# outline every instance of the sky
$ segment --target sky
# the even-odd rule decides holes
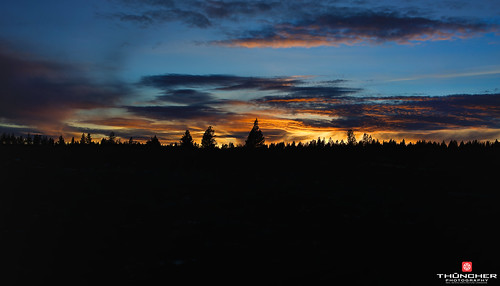
[[[96,140],[113,132],[120,138],[143,141],[155,135],[165,144],[178,141],[187,128],[198,142],[208,126],[214,126],[217,143],[243,143],[256,117],[268,143],[282,141],[306,141],[320,137],[345,140],[347,130],[352,128],[357,136],[367,133],[380,140],[500,140],[500,2],[496,0],[420,0],[285,1],[181,0],[15,0],[0,1],[0,132],[20,134],[38,134],[80,138],[82,133],[91,133]]]

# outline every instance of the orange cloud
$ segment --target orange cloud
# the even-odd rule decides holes
[[[400,44],[412,44],[429,41],[447,41],[457,39],[465,39],[473,37],[489,32],[498,30],[497,26],[491,25],[478,21],[474,22],[455,19],[440,20],[423,17],[412,17],[379,11],[346,11],[342,13],[328,12],[307,14],[293,22],[280,23],[255,31],[242,31],[240,37],[236,37],[223,41],[213,41],[214,44],[236,47],[257,48],[278,48],[332,46],[349,45],[354,45],[362,43],[373,44],[388,42],[394,42]]]

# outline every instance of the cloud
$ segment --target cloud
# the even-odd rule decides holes
[[[343,80],[324,81],[316,84],[307,81],[308,77],[290,76],[292,77],[247,77],[231,75],[200,75],[178,74],[167,74],[163,75],[143,76],[138,85],[155,87],[160,89],[165,90],[165,95],[161,97],[163,99],[195,96],[199,98],[203,97],[208,100],[210,95],[206,92],[202,92],[190,89],[176,89],[182,87],[211,89],[214,91],[230,91],[247,90],[270,91],[284,92],[305,97],[311,96],[334,97],[343,94],[355,93],[362,90],[358,88],[354,88],[340,87],[339,84],[346,82]]]
[[[294,97],[290,96],[276,100],[271,97],[265,97],[254,102],[280,110],[287,110],[296,116],[296,120],[301,122],[310,127],[315,127],[364,130],[368,132],[386,130],[434,130],[472,128],[491,128],[496,129],[500,128],[500,94],[475,94],[471,95],[453,95],[432,97],[426,96],[402,97],[379,97],[345,96],[328,100],[320,97],[310,98],[306,100],[302,97]]]
[[[387,42],[392,42],[400,44],[408,44],[427,41],[437,41],[469,38],[495,30],[495,26],[478,21],[467,21],[463,19],[434,19],[423,17],[406,16],[395,12],[382,12],[343,10],[339,11],[336,9],[331,11],[313,15],[308,15],[294,21],[277,23],[259,30],[250,30],[234,33],[229,40],[214,41],[213,44],[251,48],[264,47],[279,48],[328,46],[351,45],[363,43],[375,44]]]
[[[279,1],[274,2],[266,1],[198,1],[194,0],[172,1],[131,0],[116,1],[121,3],[128,8],[125,12],[120,12],[103,15],[105,17],[135,24],[138,24],[143,27],[147,27],[155,24],[159,24],[171,22],[180,22],[190,26],[204,29],[213,26],[215,21],[225,19],[236,22],[241,19],[264,14],[270,12],[275,8],[282,5]]]
[[[141,116],[152,119],[161,120],[177,120],[181,121],[186,120],[195,120],[211,122],[217,122],[232,115],[231,112],[222,110],[206,105],[189,105],[187,106],[126,106],[127,110],[132,113]]]
[[[438,130],[468,128],[500,128],[500,110],[495,106],[500,106],[500,94],[453,95],[434,97],[425,96],[399,97],[369,97],[363,95],[363,89],[343,86],[347,82],[343,80],[313,81],[306,77],[245,77],[230,75],[202,75],[169,74],[143,77],[139,84],[156,87],[162,90],[162,95],[156,98],[161,105],[139,106],[127,106],[127,110],[136,115],[157,120],[196,121],[225,124],[242,116],[246,119],[251,114],[263,113],[270,116],[269,120],[284,118],[301,123],[301,128],[326,128],[340,130],[351,128],[368,132],[387,130],[407,131],[412,130]],[[234,103],[216,98],[215,93],[225,91],[239,91],[242,90],[253,90],[262,95],[257,98],[246,101],[245,112],[235,112],[235,107],[240,106],[242,101]],[[285,130],[291,125],[283,125],[275,130]],[[274,95],[269,95],[269,91],[273,91]]]
[[[287,126],[294,126],[293,120],[284,120],[276,118],[277,114],[273,110],[263,106],[270,106],[274,101],[278,108],[282,102],[316,101],[320,100],[324,102],[330,101],[360,92],[362,89],[357,88],[341,87],[345,80],[333,80],[316,82],[312,81],[315,77],[305,76],[273,77],[250,77],[231,75],[214,74],[204,75],[181,74],[145,75],[137,84],[141,87],[153,87],[159,90],[160,94],[146,105],[125,106],[127,112],[136,116],[153,120],[184,123],[197,128],[202,128],[212,124],[216,126],[220,137],[229,140],[241,140],[247,136],[252,123],[255,118],[264,119],[263,124],[266,128],[266,137],[271,141],[277,141],[281,138],[296,138],[286,130]],[[228,99],[222,98],[227,96],[236,97],[239,91],[250,91],[259,98],[254,100]],[[247,124],[249,128],[241,128]]]
[[[163,95],[156,97],[156,100],[159,101],[174,103],[183,104],[195,104],[215,102],[215,98],[209,93],[192,89],[179,89],[175,90],[170,90],[166,91]]]
[[[148,11],[141,15],[130,15],[139,17],[140,19],[145,18],[146,20],[141,22],[143,24],[147,24],[176,21],[180,21],[187,24],[192,27],[205,28],[209,27],[212,25],[211,21],[202,14],[194,11],[189,11],[178,9],[166,9],[162,10],[156,10]],[[125,19],[121,18],[122,22]]]
[[[128,95],[128,91],[122,84],[114,82],[103,84],[98,84],[89,79],[77,66],[32,58],[26,55],[21,55],[10,51],[5,48],[0,48],[0,117],[5,121],[25,125],[48,132],[59,128],[64,120],[72,116],[76,111],[113,106]]]
[[[184,3],[177,1],[162,1],[140,0],[123,0],[115,2],[123,4],[126,9],[122,9],[122,11],[111,13],[99,13],[100,17],[136,24],[144,28],[154,25],[172,22],[181,22],[191,27],[204,28],[212,26],[211,22],[199,9],[189,5],[182,5]],[[185,6],[188,8],[183,8]]]
[[[249,89],[272,90],[286,89],[291,85],[302,83],[301,79],[290,77],[246,77],[231,75],[223,75],[219,74],[211,75],[200,75],[178,74],[167,74],[163,75],[143,76],[138,85],[157,87],[163,89],[168,89],[178,87],[188,87],[192,88],[196,87],[213,88],[221,90],[238,90]]]
[[[224,118],[233,113],[229,111],[235,108],[257,109],[262,102],[270,105],[276,102],[276,106],[284,102],[314,101],[318,99],[325,101],[361,91],[362,89],[342,87],[338,85],[345,82],[341,80],[323,81],[318,85],[308,81],[309,77],[247,77],[231,75],[200,75],[178,74],[167,74],[163,75],[143,76],[138,85],[153,87],[161,90],[161,94],[151,101],[149,106],[127,106],[128,111],[151,118],[166,120],[180,120],[199,119],[207,117],[213,120]],[[254,101],[231,100],[219,98],[216,94],[231,91],[230,96],[235,96],[237,91],[252,90],[260,97]]]
[[[202,1],[197,3],[202,4],[202,8],[210,18],[230,18],[236,20],[243,15],[244,16],[252,16],[264,14],[272,11],[281,5],[280,1],[274,1],[276,2],[268,1]]]
[[[88,125],[88,124],[104,126],[136,129],[137,128],[150,128],[155,127],[155,121],[139,118],[135,118],[113,117],[108,118],[93,118],[81,121],[78,123]]]
[[[408,81],[418,80],[430,78],[444,79],[451,78],[468,77],[479,76],[492,75],[496,75],[500,74],[500,68],[495,68],[497,69],[482,70],[465,72],[456,72],[440,74],[433,74],[419,75],[402,78],[396,78],[387,80],[387,82],[391,82]]]
[[[151,87],[160,91],[155,98],[142,104],[124,103],[124,99],[132,94],[126,87],[118,83],[97,83],[89,79],[77,66],[41,60],[0,49],[0,126],[1,130],[38,131],[54,135],[62,129],[74,132],[93,130],[105,134],[114,129],[123,135],[144,138],[158,133],[165,139],[176,141],[181,131],[190,129],[201,134],[207,125],[214,125],[221,139],[244,140],[257,116],[269,142],[284,140],[323,136],[351,128],[360,132],[377,132],[381,134],[445,134],[449,138],[453,129],[464,137],[476,135],[483,130],[494,130],[482,137],[490,136],[500,129],[500,94],[476,94],[431,96],[365,96],[365,89],[348,86],[352,83],[345,80],[330,80],[318,81],[317,77],[303,76],[260,77],[217,74],[200,75],[188,74],[149,75],[142,77],[136,85],[140,87]],[[251,91],[252,99],[242,99],[237,95]],[[112,109],[117,114],[102,115]],[[464,133],[460,130],[477,130]]]
[[[400,44],[412,44],[427,41],[439,41],[471,38],[490,32],[498,32],[498,25],[487,19],[472,18],[466,13],[451,18],[442,12],[452,7],[455,11],[464,9],[465,2],[461,5],[450,3],[427,3],[413,4],[397,3],[392,6],[379,6],[383,4],[365,1],[222,1],[175,0],[169,1],[135,0],[121,0],[124,10],[106,15],[109,18],[146,27],[169,22],[179,22],[189,26],[205,29],[211,28],[222,34],[226,34],[228,38],[212,40],[210,44],[234,47],[261,48],[266,47],[277,48],[330,46],[365,44],[378,44],[388,42]]]

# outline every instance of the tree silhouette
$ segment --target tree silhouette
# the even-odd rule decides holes
[[[245,142],[245,146],[248,147],[252,148],[256,148],[264,146],[265,140],[265,139],[262,132],[259,128],[258,124],[258,120],[257,119],[254,121],[254,125],[248,136],[246,141]]]
[[[38,135],[34,135],[33,140],[33,144],[36,145],[41,145],[42,143],[42,136],[37,134]]]
[[[114,132],[110,132],[108,139],[108,143],[111,144],[115,144],[116,142],[116,137]]]
[[[65,145],[65,141],[62,135],[60,136],[59,136],[57,144],[60,145]]]
[[[355,145],[356,143],[356,139],[354,133],[352,129],[349,129],[347,132],[347,144],[350,145]]]
[[[215,132],[211,125],[209,126],[205,132],[202,138],[201,145],[202,148],[215,148],[216,144],[215,136],[214,134]]]
[[[110,133],[107,139],[106,138],[102,138],[101,143],[101,145],[112,145],[117,143],[116,141],[116,137],[114,132],[110,132]]]
[[[87,133],[87,135],[85,139],[85,143],[88,144],[92,144],[92,138],[90,133]]]
[[[29,132],[26,139],[26,143],[27,145],[31,145],[33,144],[33,140]]]
[[[190,130],[186,130],[184,134],[181,138],[180,143],[181,147],[187,148],[191,148],[194,147],[194,142],[192,137],[189,131]]]
[[[149,139],[146,143],[147,146],[154,147],[160,147],[161,145],[160,141],[159,140],[156,135],[155,136]]]
[[[360,141],[356,142],[353,130],[347,130],[347,141],[334,141],[330,139],[327,144],[324,138],[319,138],[308,142],[290,143],[285,142],[273,143],[269,145],[269,149],[274,150],[294,150],[333,149],[342,150],[346,146],[357,146],[353,149],[365,149],[370,151],[383,150],[424,150],[428,151],[453,150],[457,151],[462,150],[500,150],[500,143],[497,139],[494,142],[473,140],[459,143],[455,140],[451,140],[448,144],[444,141],[440,142],[420,140],[414,143],[407,143],[403,138],[399,143],[392,139],[380,142],[378,139],[373,139],[371,135],[365,133]],[[0,136],[0,145],[66,146],[70,150],[73,145],[88,144],[99,146],[99,143],[93,142],[89,132],[86,136],[84,132],[78,142],[73,137],[67,143],[63,136],[52,138],[38,134],[32,135],[30,133],[25,137],[7,133],[2,133]],[[264,137],[258,125],[258,120],[256,119],[253,127],[244,145],[235,146],[232,142],[228,144],[223,144],[222,149],[228,149],[248,147],[253,148],[263,146],[267,147],[264,143]],[[180,143],[172,143],[163,149],[169,149],[177,146],[199,148],[198,144],[194,142],[188,129],[181,138]],[[209,126],[204,135],[201,144],[203,148],[216,148],[215,133],[213,127]],[[108,137],[102,139],[100,145],[112,147],[123,144],[115,136],[112,131]],[[161,145],[156,135],[148,140],[146,144],[134,141],[132,136],[126,145],[136,145],[161,146]]]
[[[448,145],[448,149],[452,149],[455,150],[458,148],[458,142],[455,140],[451,140]]]
[[[372,143],[373,140],[371,135],[370,135],[366,133],[364,133],[362,138],[360,142],[361,144],[361,145],[365,146]]]

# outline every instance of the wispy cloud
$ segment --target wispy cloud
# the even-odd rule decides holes
[[[500,129],[500,94],[446,95],[433,97],[429,96],[364,96],[364,89],[344,86],[349,83],[343,80],[317,81],[308,77],[245,77],[230,75],[196,75],[168,74],[144,77],[139,83],[161,89],[158,105],[127,107],[129,112],[147,118],[159,120],[177,120],[183,122],[200,122],[217,124],[227,138],[239,132],[234,122],[248,121],[253,117],[264,117],[264,122],[273,130],[286,130],[282,138],[297,138],[304,135],[305,130],[313,133],[330,132],[349,129],[368,132],[426,132],[436,132],[440,130],[460,130],[466,128]],[[220,92],[238,92],[252,89],[257,94],[257,98],[249,100],[227,101],[216,96]],[[245,112],[235,111],[243,104]],[[270,122],[283,122],[287,124],[274,124]]]
[[[132,113],[138,115],[148,118],[159,120],[179,121],[190,120],[197,120],[201,122],[219,122],[220,120],[227,119],[233,113],[206,105],[189,105],[187,106],[127,106],[127,110]]]
[[[275,1],[205,1],[189,0],[181,1],[121,0],[127,9],[116,13],[108,14],[108,18],[140,25],[144,27],[170,22],[180,22],[189,26],[203,29],[212,28],[227,35],[227,39],[214,39],[210,44],[234,47],[259,48],[280,48],[330,46],[365,44],[378,44],[388,42],[400,44],[411,44],[429,41],[439,41],[465,39],[478,36],[490,32],[498,32],[498,26],[485,19],[458,17],[450,17],[422,12],[429,10],[429,5],[417,6],[378,6],[372,2],[362,1]],[[465,5],[440,3],[456,10],[464,9]]]
[[[146,86],[151,86],[163,89],[168,89],[178,87],[201,87],[210,88],[210,87],[221,90],[231,90],[254,89],[266,90],[281,89],[285,89],[292,85],[302,82],[302,79],[298,77],[245,77],[233,75],[223,75],[219,74],[211,75],[170,74],[163,75],[158,75],[144,76],[138,84]]]
[[[91,130],[105,134],[110,130],[117,130],[120,136],[143,138],[156,133],[166,140],[175,141],[183,129],[191,129],[196,138],[209,125],[215,126],[218,134],[226,141],[241,142],[248,132],[255,117],[261,119],[261,127],[269,138],[268,142],[284,140],[304,140],[335,133],[342,133],[351,128],[359,132],[369,132],[383,134],[448,134],[453,131],[477,130],[463,135],[477,134],[482,130],[491,135],[492,130],[500,130],[500,94],[480,94],[429,96],[365,96],[364,89],[350,86],[351,82],[343,80],[318,81],[315,77],[302,76],[256,77],[214,74],[210,75],[170,74],[144,76],[136,85],[157,89],[158,93],[154,99],[133,104],[124,102],[130,91],[118,84],[98,84],[88,79],[75,67],[58,63],[22,58],[13,53],[1,52],[0,84],[0,125],[7,129],[54,131],[61,127],[74,132],[87,132]],[[103,111],[96,115],[81,116],[77,112],[99,110]],[[237,95],[251,91],[254,97],[245,100]]]
[[[487,70],[477,71],[461,72],[457,72],[437,74],[430,74],[418,75],[402,78],[397,78],[386,80],[386,82],[392,82],[409,81],[425,79],[432,78],[441,79],[454,78],[469,77],[482,76],[495,75],[500,74],[500,69],[491,69]]]
[[[187,0],[180,1],[176,0],[164,1],[138,0],[121,0],[120,2],[128,8],[124,11],[113,13],[109,13],[100,16],[140,25],[143,27],[171,22],[180,22],[189,26],[203,29],[218,25],[218,21],[227,20],[237,22],[241,19],[269,13],[275,9],[284,6],[278,1],[274,2],[270,1],[209,1]]]
[[[200,91],[192,89],[178,89],[176,90],[170,90],[166,91],[163,95],[156,97],[156,101],[173,103],[182,104],[197,104],[212,103],[216,101],[215,97],[208,92]]]
[[[477,94],[473,95],[454,95],[431,97],[426,96],[410,97],[378,97],[346,96],[332,100],[317,99],[304,101],[303,98],[288,97],[277,101],[270,96],[256,101],[258,103],[282,110],[288,110],[297,116],[297,120],[311,126],[319,127],[352,128],[358,130],[372,131],[389,130],[427,130],[456,129],[473,127],[490,128],[500,128],[500,94]],[[308,118],[307,114],[323,116],[321,118]]]
[[[215,44],[252,48],[261,47],[279,48],[328,46],[351,45],[363,43],[376,44],[387,42],[392,42],[400,44],[408,44],[429,41],[438,41],[460,39],[465,39],[495,30],[494,26],[478,21],[465,21],[461,19],[434,19],[422,17],[408,16],[393,12],[352,11],[348,10],[340,12],[335,10],[315,15],[308,15],[293,22],[278,23],[259,30],[243,31],[235,34],[228,40],[214,41]]]
[[[211,26],[212,24],[210,20],[200,13],[192,11],[188,11],[179,9],[162,9],[158,10],[152,10],[139,14],[131,14],[122,12],[109,15],[105,15],[110,18],[115,18],[120,20],[126,22],[136,23],[144,27],[160,23],[177,21],[185,23],[193,27],[202,28],[206,28]]]

